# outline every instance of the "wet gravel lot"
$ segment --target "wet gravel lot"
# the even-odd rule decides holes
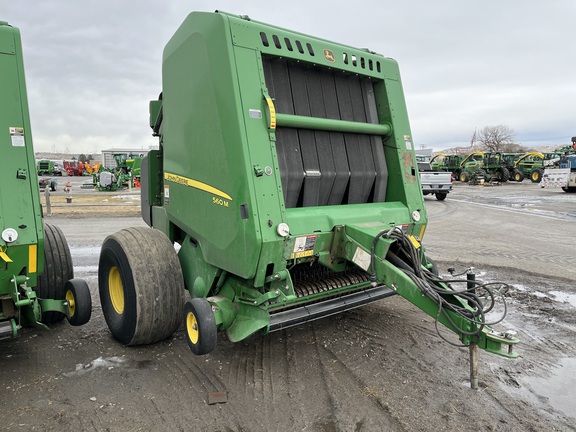
[[[576,194],[541,189],[528,181],[497,186],[470,186],[458,183],[444,202],[425,197],[429,224],[423,240],[429,254],[437,260],[442,275],[449,266],[460,270],[473,266],[480,280],[507,282],[508,317],[497,328],[515,330],[521,340],[519,359],[511,360],[480,352],[480,390],[469,389],[468,350],[451,346],[437,336],[433,320],[397,296],[330,318],[234,344],[221,335],[215,352],[199,358],[189,353],[182,330],[167,340],[150,346],[126,348],[111,338],[100,309],[97,285],[98,248],[106,235],[124,227],[144,225],[133,207],[117,214],[87,212],[58,214],[46,220],[61,227],[70,243],[76,276],[88,280],[94,304],[93,318],[86,326],[74,328],[63,322],[48,333],[26,328],[17,340],[0,341],[0,430],[96,430],[124,431],[141,430],[266,431],[367,431],[494,430],[519,431],[576,430],[572,395],[576,384],[572,371],[576,365],[576,268],[574,264],[576,229]],[[210,394],[224,391],[226,403],[208,405]],[[74,197],[92,193],[72,187]]]

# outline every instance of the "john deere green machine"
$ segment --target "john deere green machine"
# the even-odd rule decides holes
[[[442,153],[437,153],[430,161],[431,169],[435,171],[445,171],[452,172],[456,180],[460,180],[461,166],[462,160],[467,156],[463,155],[449,155]]]
[[[27,100],[19,30],[0,20],[0,135],[0,322],[0,339],[16,337],[23,326],[31,326],[46,329],[46,324],[55,323],[67,317],[72,325],[81,325],[88,321],[91,313],[91,300],[88,287],[84,281],[73,278],[72,262],[68,245],[59,227],[43,223]]]
[[[218,332],[225,332],[231,341],[240,341],[258,332],[266,333],[330,315],[399,294],[455,332],[463,343],[514,358],[517,338],[493,330],[487,325],[485,313],[492,302],[483,303],[471,289],[455,289],[437,276],[421,245],[427,220],[397,62],[365,49],[358,49],[257,22],[247,17],[220,13],[191,13],[165,47],[163,59],[163,88],[159,99],[150,103],[151,126],[161,145],[142,161],[142,216],[152,228],[128,228],[108,237],[102,245],[99,266],[99,288],[104,316],[113,335],[128,346],[154,342],[172,334],[181,322],[184,289],[191,295],[184,307],[184,323],[189,346],[195,354],[207,354],[215,348]]]
[[[530,178],[533,183],[537,183],[541,181],[544,169],[544,164],[545,155],[539,152],[528,152],[523,155],[519,155],[513,162],[513,168],[511,171],[511,178],[515,181],[520,182],[524,180],[524,178]]]
[[[461,175],[461,180],[463,181],[483,179],[486,181],[490,181],[507,182],[510,178],[510,172],[506,166],[506,162],[501,152],[483,152],[482,159],[472,158],[468,161],[463,162],[463,169]]]

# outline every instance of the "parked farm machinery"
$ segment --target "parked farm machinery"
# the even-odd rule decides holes
[[[37,162],[37,174],[40,176],[44,175],[48,175],[61,176],[62,174],[62,168],[59,164],[47,159],[42,159]]]
[[[507,167],[504,159],[502,153],[498,152],[482,152],[482,157],[470,158],[472,160],[464,161],[461,176],[461,181],[472,181],[476,182],[481,181],[490,181],[507,182],[510,177],[510,173]]]
[[[521,182],[525,178],[529,178],[533,183],[537,183],[541,181],[544,169],[543,162],[545,158],[544,154],[537,152],[528,152],[523,155],[516,157],[510,169],[511,175],[511,179],[517,182]]]
[[[43,223],[27,100],[19,30],[0,20],[0,99],[2,103],[0,110],[0,230],[0,339],[16,337],[25,325],[47,330],[47,324],[58,322],[66,317],[72,325],[81,325],[89,320],[91,313],[91,299],[87,284],[82,280],[73,278],[73,270],[71,257],[67,242],[59,228],[53,225]]]
[[[113,168],[105,168],[101,165],[98,165],[98,170],[92,173],[93,182],[82,187],[92,187],[100,191],[115,191],[132,187],[140,187],[140,166],[142,158],[123,153],[113,154],[117,166]]]
[[[437,153],[430,161],[431,169],[435,171],[447,171],[452,173],[455,179],[459,180],[461,172],[461,165],[466,156],[462,155],[449,155],[442,153]]]
[[[549,164],[545,170],[540,186],[544,188],[548,188],[559,187],[567,193],[576,193],[576,137],[572,137],[572,146],[567,146],[560,150],[564,151],[559,157],[554,159],[553,163]]]
[[[462,344],[513,358],[517,338],[490,329],[486,316],[487,307],[472,290],[460,290],[436,275],[422,245],[427,220],[398,66],[394,61],[364,49],[357,49],[254,21],[248,18],[219,12],[190,14],[164,49],[162,94],[150,104],[150,124],[160,143],[159,150],[152,150],[142,161],[142,217],[151,228],[128,228],[107,237],[102,246],[99,265],[99,289],[104,316],[113,336],[126,345],[149,344],[172,335],[181,321],[184,289],[192,297],[184,304],[184,326],[189,347],[196,354],[207,354],[215,348],[218,332],[225,332],[231,341],[238,342],[258,332],[267,333],[331,315],[399,294],[457,334]]]

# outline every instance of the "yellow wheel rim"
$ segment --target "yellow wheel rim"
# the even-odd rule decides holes
[[[187,314],[186,321],[187,333],[190,340],[193,344],[197,344],[199,337],[199,333],[198,324],[197,320],[195,316],[192,312],[188,312]]]
[[[119,315],[123,314],[125,306],[124,292],[123,285],[120,273],[117,267],[113,267],[110,269],[108,281],[109,293],[113,308]]]
[[[75,313],[75,302],[74,293],[73,295],[72,291],[68,290],[65,296],[69,306],[70,317],[73,317]]]
[[[537,180],[539,175],[537,172],[533,172],[532,175],[532,180]]]

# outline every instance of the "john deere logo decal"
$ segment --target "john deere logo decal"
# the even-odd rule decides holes
[[[329,49],[324,49],[323,52],[325,59],[330,62],[335,62],[335,57],[333,51],[332,51]]]

